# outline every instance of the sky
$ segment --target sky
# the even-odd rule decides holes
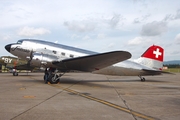
[[[175,60],[180,60],[180,0],[0,0],[0,39],[1,45],[0,56],[7,55],[12,55],[5,50],[4,46],[10,43],[16,43],[20,39],[30,38],[44,40],[58,43],[98,52],[104,52],[120,50],[129,51],[132,55],[132,59],[139,58],[148,47],[152,45],[158,45],[163,47],[165,51],[164,61]]]

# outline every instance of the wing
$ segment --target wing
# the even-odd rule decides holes
[[[15,68],[19,70],[32,70],[36,67],[31,66],[27,64],[23,64],[25,65],[17,65]]]
[[[12,69],[23,70],[31,70],[35,68],[36,67],[30,66],[27,64],[16,65],[12,64],[8,64],[7,63],[6,68]]]
[[[90,72],[101,69],[102,68],[109,66],[114,64],[128,59],[131,58],[131,54],[129,52],[125,51],[115,51],[111,52],[103,53],[91,55],[80,57],[68,59],[65,59],[61,61],[53,61],[52,64],[56,66],[60,69],[63,70],[74,70]]]

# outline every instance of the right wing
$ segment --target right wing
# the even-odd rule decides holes
[[[68,59],[65,59],[61,61],[54,61],[51,63],[61,70],[74,70],[90,72],[101,69],[103,68],[114,64],[128,59],[131,58],[131,54],[129,52],[125,51],[115,51],[111,52],[103,53],[91,55],[80,57]]]

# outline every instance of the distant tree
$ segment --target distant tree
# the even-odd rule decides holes
[[[180,68],[180,64],[165,64],[162,66],[165,66],[169,68]]]

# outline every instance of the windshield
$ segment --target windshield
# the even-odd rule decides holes
[[[22,40],[18,40],[17,43],[18,44],[22,44],[23,41]]]

